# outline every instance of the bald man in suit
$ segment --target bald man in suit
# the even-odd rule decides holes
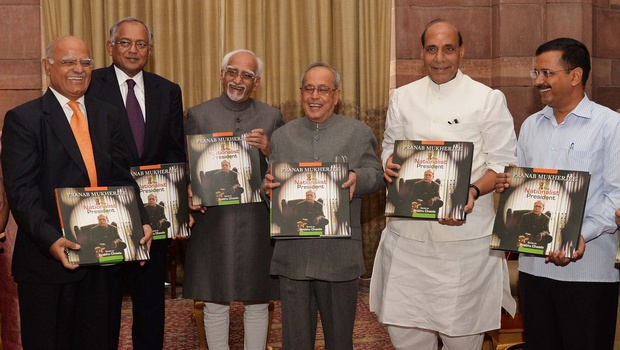
[[[56,39],[49,45],[43,63],[46,74],[50,77],[50,87],[43,96],[10,110],[6,113],[2,141],[2,166],[7,196],[18,228],[14,252],[12,271],[18,286],[23,345],[25,349],[104,349],[108,333],[106,313],[100,313],[108,307],[104,285],[109,282],[100,278],[103,267],[79,267],[68,262],[65,249],[80,249],[79,245],[63,238],[54,193],[54,188],[124,185],[134,187],[139,198],[139,190],[130,173],[119,131],[119,120],[115,109],[109,105],[84,95],[91,78],[92,62],[86,43],[75,37],[67,36]],[[86,132],[90,139],[84,144],[74,136],[72,125],[76,119],[88,125],[77,134],[81,138]],[[151,232],[146,211],[141,208],[141,223],[146,234],[140,243],[146,243],[150,238]],[[91,149],[92,157],[88,157],[87,149]]]

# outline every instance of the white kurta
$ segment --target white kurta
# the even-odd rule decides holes
[[[514,312],[515,302],[510,296],[506,264],[502,252],[489,251],[489,239],[492,229],[494,215],[492,194],[488,194],[477,199],[473,212],[467,216],[467,223],[459,227],[441,225],[436,222],[414,220],[403,218],[390,218],[382,237],[375,260],[370,294],[371,310],[377,313],[381,322],[408,327],[416,327],[438,331],[451,336],[469,335],[500,327],[501,304],[508,310]],[[390,101],[384,137],[382,159],[384,164],[392,153],[394,141],[400,139],[421,140],[469,141],[475,143],[471,182],[476,181],[488,171],[502,172],[505,166],[515,162],[516,138],[512,119],[503,94],[473,80],[459,71],[455,79],[439,86],[426,77],[395,90]]]

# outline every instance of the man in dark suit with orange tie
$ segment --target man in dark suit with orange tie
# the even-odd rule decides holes
[[[120,125],[116,111],[112,106],[84,95],[91,80],[92,60],[87,45],[77,37],[67,36],[56,39],[48,47],[42,64],[50,80],[50,87],[43,96],[13,109],[6,113],[2,141],[2,165],[7,196],[18,228],[14,252],[12,271],[18,286],[23,345],[25,349],[104,349],[108,335],[107,318],[100,311],[107,308],[104,285],[108,282],[100,280],[102,267],[79,267],[68,262],[65,249],[80,249],[79,245],[63,238],[54,193],[54,188],[123,185],[134,186],[138,195],[138,188],[129,171],[120,132]],[[151,233],[146,212],[142,207],[140,219],[146,233],[141,243],[150,241]]]
[[[114,62],[111,66],[93,71],[93,77],[87,95],[103,100],[117,107],[121,124],[121,131],[131,166],[147,165],[182,162],[186,161],[184,141],[182,96],[180,86],[157,75],[143,70],[151,54],[153,38],[151,30],[140,20],[132,17],[128,17],[120,20],[111,27],[107,50]],[[133,303],[133,324],[132,328],[133,344],[135,349],[163,349],[165,313],[164,294],[166,248],[171,243],[169,239],[153,240],[150,252],[150,261],[142,267],[135,264],[124,265],[118,268],[126,277]],[[118,327],[124,287],[122,283],[111,292],[117,305],[112,310],[112,325]],[[117,349],[119,328],[116,329],[117,339],[109,344],[110,349]]]

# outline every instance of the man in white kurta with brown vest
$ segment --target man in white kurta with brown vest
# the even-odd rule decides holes
[[[507,108],[505,98],[501,92],[474,81],[459,70],[459,64],[465,53],[461,35],[453,25],[443,20],[435,20],[428,25],[422,35],[422,57],[428,76],[393,91],[389,106],[383,143],[382,159],[385,169],[384,177],[389,183],[397,176],[399,166],[391,162],[395,140],[441,140],[474,142],[474,152],[466,222],[441,217],[438,222],[413,220],[406,218],[391,218],[383,232],[375,262],[371,284],[371,310],[377,313],[380,321],[387,325],[391,340],[397,349],[436,349],[439,336],[445,349],[471,350],[480,349],[485,331],[499,328],[502,300],[509,311],[514,311],[514,300],[503,292],[506,270],[502,252],[488,250],[494,216],[492,192],[496,174],[515,161],[516,139],[511,115]]]

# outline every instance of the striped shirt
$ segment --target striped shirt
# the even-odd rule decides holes
[[[618,246],[617,231],[614,214],[615,210],[620,207],[620,114],[593,102],[584,93],[584,97],[574,110],[559,125],[554,117],[552,108],[547,106],[539,112],[532,115],[523,123],[518,140],[517,157],[519,166],[563,169],[568,170],[588,171],[591,175],[583,223],[581,233],[586,242],[586,249],[583,258],[564,267],[558,267],[551,263],[545,264],[543,257],[521,254],[519,258],[519,270],[529,274],[564,281],[603,282],[618,282],[620,273],[613,267]]]

